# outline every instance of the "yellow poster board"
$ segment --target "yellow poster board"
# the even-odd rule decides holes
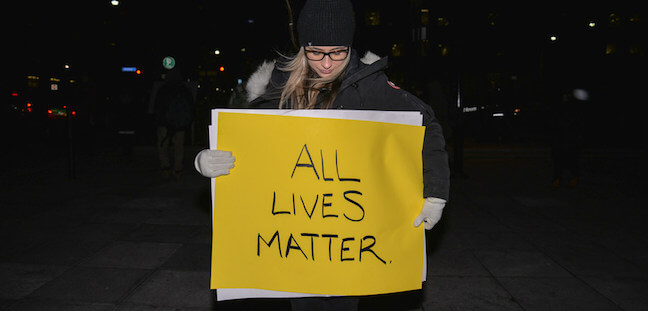
[[[421,156],[424,127],[377,122],[301,117],[230,113],[222,113],[218,113],[217,150],[231,150],[237,161],[229,174],[215,179],[214,192],[211,288],[245,288],[327,295],[367,295],[421,289],[424,236],[423,227],[416,228],[411,224],[423,205]]]

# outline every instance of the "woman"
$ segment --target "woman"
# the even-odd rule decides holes
[[[421,111],[426,129],[423,152],[424,195],[426,199],[421,211],[414,221],[416,228],[423,222],[428,231],[440,220],[449,192],[449,170],[442,131],[431,108],[419,99],[390,82],[383,71],[387,65],[387,58],[380,59],[369,53],[361,60],[352,47],[353,36],[355,28],[353,8],[348,0],[308,0],[300,13],[297,25],[300,49],[293,57],[286,58],[273,65],[266,62],[249,80],[247,86],[251,108],[318,109],[390,110],[395,111]],[[234,164],[234,158],[229,151],[203,150],[196,156],[195,165],[198,172],[207,177],[215,177],[229,173]],[[350,297],[328,299],[308,298],[291,300],[293,310],[357,310],[358,299]]]

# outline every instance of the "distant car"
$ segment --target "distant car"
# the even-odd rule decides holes
[[[30,100],[21,94],[17,92],[12,92],[10,97],[9,104],[8,108],[9,112],[17,116],[28,116],[34,113],[33,112],[34,108]]]
[[[63,105],[65,106],[59,107],[51,107],[51,108],[47,110],[47,115],[48,119],[63,119],[67,118],[68,114],[67,109],[68,111],[67,106]],[[71,111],[72,117],[76,117],[76,111]]]

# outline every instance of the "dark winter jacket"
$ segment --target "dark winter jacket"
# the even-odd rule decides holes
[[[383,70],[387,67],[387,58],[378,59],[374,54],[368,53],[361,60],[356,53],[351,53],[351,58],[343,80],[332,108],[340,109],[398,111],[420,111],[423,116],[423,123],[426,127],[423,150],[423,165],[424,197],[435,197],[449,200],[449,167],[442,130],[430,106],[408,92],[401,89],[389,81]],[[249,95],[250,108],[278,108],[282,89],[289,76],[288,72],[281,71],[272,63],[264,63],[250,78],[246,87]]]

